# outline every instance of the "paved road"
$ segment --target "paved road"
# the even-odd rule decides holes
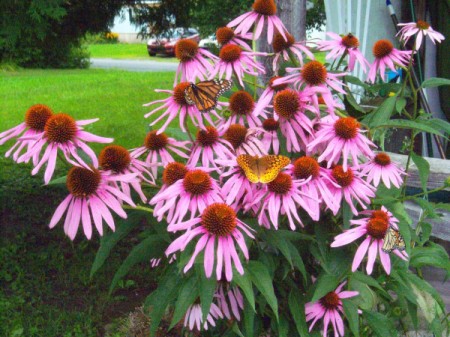
[[[113,68],[131,71],[146,72],[157,72],[172,71],[176,71],[178,63],[168,62],[159,62],[148,60],[131,60],[123,59],[97,58],[90,58],[92,68],[98,68],[109,69]]]

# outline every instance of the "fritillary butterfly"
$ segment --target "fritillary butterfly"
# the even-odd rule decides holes
[[[290,163],[290,158],[280,155],[266,155],[261,157],[244,154],[237,157],[237,162],[239,166],[243,169],[247,179],[253,183],[268,183],[274,180],[278,175],[281,170]]]

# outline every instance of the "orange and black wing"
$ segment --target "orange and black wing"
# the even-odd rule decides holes
[[[215,108],[217,104],[218,97],[231,88],[232,81],[228,80],[219,80],[215,79],[213,80],[203,81],[196,84],[192,83],[186,88],[185,93],[185,98],[187,103],[193,105],[195,104],[200,112],[207,112]]]

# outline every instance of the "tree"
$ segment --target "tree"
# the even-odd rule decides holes
[[[0,5],[0,62],[10,60],[22,66],[33,67],[76,67],[82,65],[86,57],[80,50],[80,40],[87,32],[96,33],[106,31],[121,7],[127,4],[132,4],[136,1],[128,0],[106,0],[102,1],[90,0],[69,1],[65,0],[1,0]]]

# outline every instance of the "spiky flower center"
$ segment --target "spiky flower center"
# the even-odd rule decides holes
[[[321,62],[313,60],[304,65],[301,71],[302,78],[304,79],[307,84],[312,85],[319,85],[325,83],[327,78],[327,71],[325,67]]]
[[[277,84],[279,85],[274,85],[273,82],[278,79],[282,77],[279,76],[273,76],[269,81],[269,85],[272,89],[276,91],[280,91],[285,89],[289,86],[288,85],[287,83]]]
[[[185,190],[192,195],[202,195],[208,192],[211,188],[212,183],[209,175],[205,172],[199,169],[188,171],[185,175],[183,181],[183,185]]]
[[[376,239],[380,239],[384,238],[385,235],[388,228],[388,221],[382,218],[370,218],[367,223],[367,233],[371,236]]]
[[[298,179],[306,179],[312,176],[312,179],[318,178],[320,170],[320,167],[316,159],[306,156],[304,156],[299,158],[294,162],[293,175]]]
[[[355,138],[357,136],[360,125],[356,119],[351,117],[343,117],[345,118],[341,118],[335,122],[334,127],[335,132],[337,136],[343,139],[348,140]]]
[[[255,104],[252,95],[245,91],[241,90],[232,94],[229,100],[229,108],[232,113],[236,115],[244,115],[251,114],[254,108]]]
[[[357,48],[359,45],[359,41],[355,36],[350,33],[349,34],[343,37],[342,38],[342,43],[346,48],[351,49]]]
[[[390,54],[394,48],[393,44],[388,40],[384,39],[383,39],[376,42],[373,47],[373,54],[376,58],[380,59],[386,56],[390,55]]]
[[[117,145],[109,145],[104,147],[100,153],[99,158],[99,163],[101,167],[105,170],[110,170],[116,173],[123,173],[128,167],[131,161],[131,157],[128,151],[124,147]]]
[[[280,172],[276,178],[271,182],[270,181],[267,185],[269,190],[270,191],[277,194],[283,195],[287,193],[291,190],[292,186],[292,179],[290,175],[286,173],[282,172]]]
[[[173,98],[177,104],[181,105],[183,106],[188,105],[185,98],[185,92],[186,88],[190,86],[190,83],[188,82],[182,82],[175,86],[175,87],[173,91]]]
[[[157,151],[162,149],[165,148],[168,143],[168,138],[166,134],[162,133],[158,135],[156,130],[152,131],[150,131],[146,136],[144,142],[145,147],[149,150],[152,151]]]
[[[189,39],[180,39],[175,45],[175,56],[182,62],[186,62],[191,60],[197,55],[198,49],[199,48],[197,42],[194,41]]]
[[[73,140],[78,130],[75,120],[70,116],[66,114],[60,113],[51,116],[47,121],[44,128],[46,136],[49,142],[54,143],[65,143],[69,141]]]
[[[40,104],[36,104],[31,106],[26,112],[25,117],[25,123],[27,127],[33,130],[41,132],[44,131],[45,125],[49,118],[52,116],[53,112],[48,106]]]
[[[234,149],[237,149],[241,144],[245,142],[247,132],[247,128],[245,126],[238,124],[232,124],[224,134],[224,138],[232,145]]]
[[[271,16],[276,14],[276,5],[274,0],[255,0],[255,1],[252,6],[253,10],[258,13],[262,15],[264,15]]]
[[[66,185],[69,191],[73,196],[78,197],[84,197],[89,196],[96,192],[101,181],[101,175],[99,171],[95,168],[91,168],[91,170],[81,167],[72,167],[69,171],[67,175],[66,181]]]
[[[429,29],[430,25],[426,22],[422,20],[418,20],[416,23],[416,27],[422,30],[426,30]]]
[[[287,40],[286,42],[285,38],[279,33],[274,34],[272,45],[275,53],[278,53],[292,46],[295,42],[295,41],[294,37],[290,34],[286,32],[285,33]]]
[[[390,156],[385,153],[379,153],[375,156],[374,161],[375,163],[381,166],[386,166],[390,164],[391,163],[391,159]]]
[[[333,291],[331,292],[330,292],[320,299],[319,302],[322,306],[328,310],[330,310],[337,309],[340,303],[340,300],[338,295]]]
[[[285,89],[280,91],[275,95],[273,103],[274,109],[277,114],[282,117],[289,119],[295,115],[300,108],[300,104],[299,100],[298,95],[294,90],[290,89]]]
[[[167,164],[163,172],[162,178],[165,185],[169,186],[173,184],[177,181],[181,179],[184,179],[185,176],[188,171],[184,164],[176,162],[172,162],[168,164]]]
[[[233,232],[237,225],[236,213],[231,207],[226,204],[222,203],[213,203],[206,208],[203,212],[201,218],[201,225],[211,234],[217,236],[222,236],[222,237],[230,235]]]
[[[219,44],[224,45],[230,42],[235,35],[234,30],[228,27],[221,27],[216,30],[216,37]]]
[[[241,47],[231,44],[229,44],[222,47],[219,54],[220,59],[226,62],[231,63],[239,59],[241,55],[242,51]]]
[[[346,172],[344,172],[342,165],[338,165],[334,167],[332,171],[332,175],[336,181],[340,186],[345,188],[346,187],[352,184],[354,177],[353,171],[349,168],[348,167]]]
[[[389,221],[389,217],[388,213],[382,210],[374,210],[373,212],[372,210],[371,218],[379,218],[385,220],[387,222]]]
[[[273,118],[267,118],[267,119],[263,121],[263,126],[264,130],[271,132],[273,131],[277,131],[279,128],[279,122],[277,121]]]
[[[211,126],[206,126],[206,130],[198,130],[196,137],[197,141],[204,147],[210,146],[214,144],[218,141],[219,137],[219,135],[217,129]]]

